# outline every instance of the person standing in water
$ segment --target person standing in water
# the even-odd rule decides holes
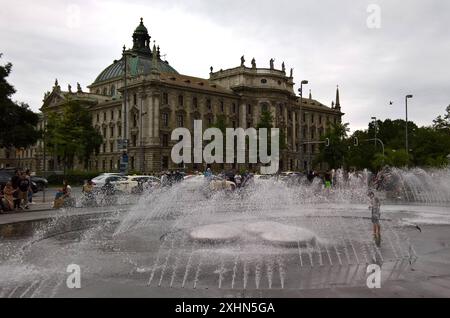
[[[378,247],[379,245],[380,247],[381,239],[380,212],[380,201],[378,197],[373,193],[375,192],[370,191],[368,195],[369,195],[370,201],[370,205],[369,209],[371,209],[371,218],[373,226],[373,233],[375,241]]]

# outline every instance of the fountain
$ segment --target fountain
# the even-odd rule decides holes
[[[449,170],[391,169],[387,178],[396,184],[388,189],[381,187],[379,194],[383,199],[381,227],[383,239],[381,247],[374,245],[367,202],[370,174],[365,171],[346,176],[342,171],[336,172],[334,189],[325,189],[317,179],[310,186],[302,177],[294,180],[257,179],[252,187],[233,192],[221,191],[210,193],[203,177],[193,177],[171,187],[156,189],[140,198],[135,204],[121,208],[89,208],[83,213],[69,213],[53,219],[24,225],[3,225],[1,233],[12,227],[17,231],[32,227],[32,235],[17,238],[5,237],[0,241],[0,297],[47,297],[72,295],[65,285],[68,264],[78,264],[82,270],[83,282],[89,282],[78,295],[94,296],[127,295],[133,290],[136,296],[160,296],[159,290],[170,289],[189,296],[195,291],[208,289],[213,295],[224,296],[233,291],[325,289],[333,286],[348,287],[365,285],[367,264],[378,264],[382,267],[384,280],[398,280],[418,257],[406,231],[412,217],[425,219],[427,211],[432,210],[432,217],[449,222],[450,214],[445,206],[450,201]]]

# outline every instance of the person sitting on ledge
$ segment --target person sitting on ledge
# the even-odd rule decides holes
[[[15,201],[14,194],[15,190],[13,188],[11,181],[9,181],[0,193],[0,198],[1,210],[2,212],[6,212],[14,210]]]

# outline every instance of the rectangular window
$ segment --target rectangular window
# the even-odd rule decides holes
[[[178,127],[183,127],[184,125],[184,116],[181,114],[180,113],[177,117],[177,123]]]
[[[163,147],[168,147],[169,145],[169,138],[167,137],[170,137],[166,134],[163,134],[162,137],[162,143]]]
[[[184,99],[183,95],[179,95],[178,100],[178,105],[181,107],[185,106],[184,105]]]
[[[167,113],[162,113],[162,122],[164,127],[168,127],[169,118],[169,114]]]
[[[162,159],[162,168],[164,169],[168,169],[169,167],[169,158],[167,156],[163,156]]]
[[[97,113],[96,116],[97,122],[99,122],[99,113]]]
[[[133,147],[136,147],[137,145],[137,135],[132,135],[132,143]]]
[[[236,104],[234,102],[232,105],[232,112],[235,114],[237,110],[236,108]]]
[[[104,119],[105,122],[107,118],[107,116],[106,112],[103,113],[104,117],[103,115]]]
[[[120,109],[118,112],[118,117],[121,118],[121,115],[122,113]]]
[[[192,103],[194,108],[197,108],[198,106],[198,101],[197,97],[194,97],[193,99],[193,103]]]
[[[137,93],[133,94],[133,105],[137,105],[137,94],[135,94]]]
[[[220,101],[220,106],[222,114],[224,111],[224,102],[222,101]]]
[[[206,101],[206,105],[208,110],[211,110],[212,106],[211,103],[211,99],[207,99]]]
[[[111,110],[111,120],[114,120],[114,110]]]
[[[114,142],[110,142],[110,152],[114,152]]]
[[[250,116],[252,113],[252,106],[251,105],[247,105],[247,112]]]
[[[164,92],[163,95],[163,105],[169,104],[168,103],[168,93]]]
[[[114,127],[112,127],[114,126],[110,127],[110,136],[111,138],[114,137]]]
[[[118,136],[121,137],[122,135],[122,129],[121,125],[119,125],[117,131],[118,129]]]

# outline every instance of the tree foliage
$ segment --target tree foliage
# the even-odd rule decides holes
[[[347,135],[349,131],[348,123],[343,124],[341,123],[335,123],[334,125],[333,123],[329,132],[323,136],[322,141],[326,140],[328,138],[330,142],[328,146],[322,145],[320,148],[320,153],[316,159],[316,163],[320,161],[328,164],[330,168],[339,168],[344,166],[348,152],[349,148],[349,140],[347,139]]]
[[[16,92],[13,86],[8,83],[6,78],[10,75],[12,69],[12,65],[10,62],[5,65],[0,65],[0,147],[8,147],[25,148],[36,143],[40,136],[36,128],[39,120],[39,116],[31,110],[27,104],[23,103],[18,103],[11,100],[12,95]]]
[[[75,157],[83,161],[86,168],[90,156],[95,152],[98,152],[100,146],[103,142],[103,139],[99,132],[92,126],[91,116],[88,110],[77,101],[69,100],[62,106],[62,111],[49,113],[45,135],[46,145],[49,151],[54,154],[60,156],[63,160],[65,169],[73,169]]]
[[[450,152],[450,105],[444,115],[436,118],[431,127],[418,127],[414,122],[408,122],[409,154],[405,150],[405,120],[389,120],[370,122],[366,130],[357,130],[348,138],[343,132],[343,127],[333,127],[329,134],[323,137],[330,139],[330,147],[321,147],[321,152],[316,161],[327,162],[331,168],[343,167],[348,168],[362,169],[367,168],[373,171],[377,171],[385,165],[400,167],[408,166],[437,167],[447,165]],[[381,143],[373,141],[374,135],[384,143],[385,155],[383,156]],[[359,144],[355,147],[354,142],[355,137],[359,140]]]

